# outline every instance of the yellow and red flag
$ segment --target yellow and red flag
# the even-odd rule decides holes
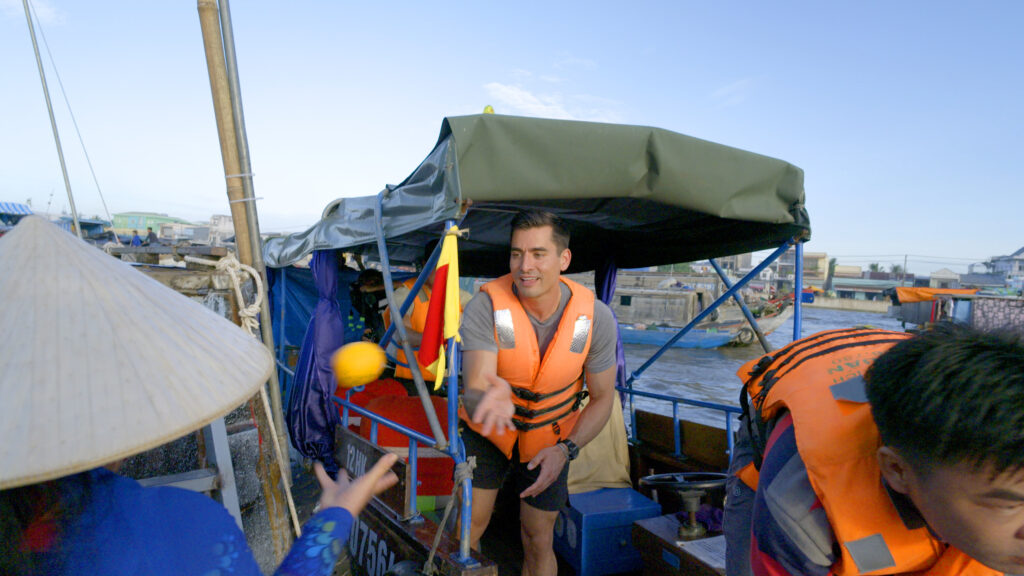
[[[458,329],[460,324],[461,310],[458,261],[457,237],[462,232],[453,225],[446,233],[436,267],[426,320],[419,349],[417,355],[420,363],[436,375],[434,390],[439,388],[444,379],[446,366],[445,344],[450,337],[459,341]]]

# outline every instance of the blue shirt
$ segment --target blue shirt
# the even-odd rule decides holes
[[[208,576],[228,575],[257,576],[261,574],[243,533],[223,506],[205,495],[174,487],[143,487],[137,482],[100,468],[78,475],[84,482],[68,483],[70,490],[79,490],[84,498],[84,508],[61,533],[52,551],[45,554],[39,574],[154,575],[185,575]],[[320,511],[303,526],[303,536],[294,543],[290,552],[275,574],[286,575],[329,575],[347,540],[353,519],[346,509],[335,507]]]

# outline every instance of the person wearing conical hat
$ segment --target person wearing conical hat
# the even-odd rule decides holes
[[[238,524],[219,503],[203,495],[173,487],[145,487],[102,466],[165,443],[208,424],[254,396],[274,367],[267,348],[229,321],[37,217],[29,217],[0,240],[0,438],[0,574],[260,574]],[[310,519],[278,572],[292,574],[330,574],[356,516],[372,496],[398,481],[389,470],[396,458],[389,454],[355,482],[332,480],[318,463],[315,472],[323,490],[319,512]]]

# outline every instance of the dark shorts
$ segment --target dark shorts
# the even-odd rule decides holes
[[[533,470],[526,469],[528,463],[519,462],[518,445],[513,449],[512,460],[507,459],[501,451],[487,439],[460,423],[460,433],[465,446],[467,457],[476,456],[476,466],[473,472],[473,487],[484,489],[500,489],[511,469],[516,495],[520,494],[535,482],[540,472],[540,466]],[[567,483],[569,466],[567,464],[552,484],[540,494],[522,499],[529,505],[540,510],[549,511],[558,511],[568,503],[568,490]]]

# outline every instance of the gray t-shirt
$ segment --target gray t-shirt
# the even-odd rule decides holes
[[[493,304],[489,295],[480,290],[464,309],[460,332],[464,351],[488,351],[497,353],[498,349],[494,334]],[[599,300],[595,300],[594,315],[590,348],[584,364],[585,371],[593,373],[601,372],[615,365],[617,336],[615,319],[609,307]],[[554,335],[571,295],[571,291],[565,284],[560,282],[561,296],[558,308],[546,321],[540,322],[527,312],[528,317],[535,331],[542,358]]]

